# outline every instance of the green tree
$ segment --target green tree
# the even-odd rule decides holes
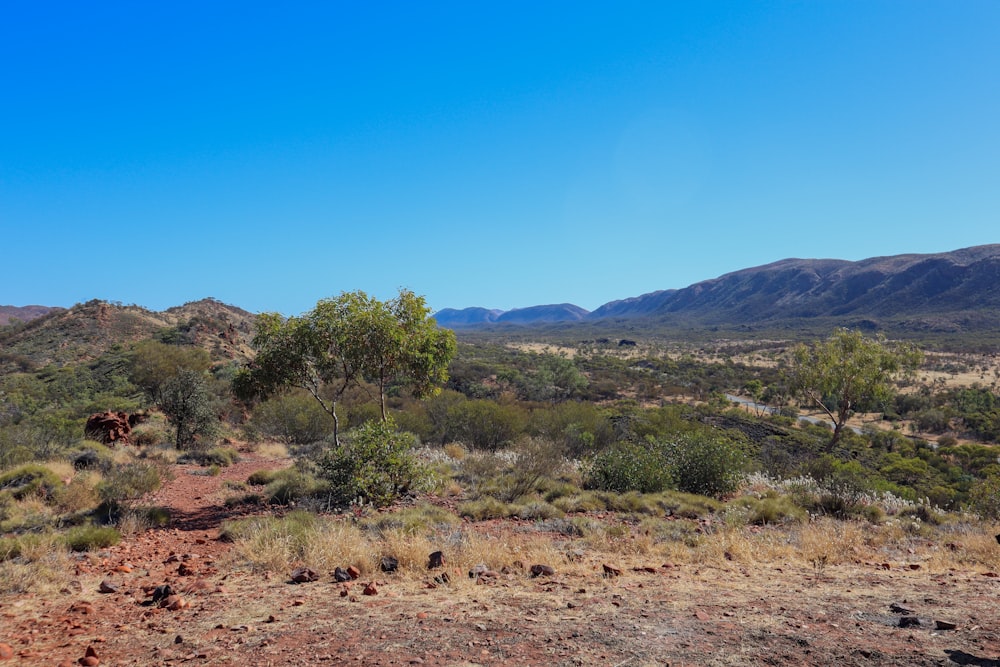
[[[176,430],[175,444],[179,450],[192,444],[198,435],[208,436],[213,433],[217,418],[213,409],[213,398],[203,374],[186,369],[180,371],[164,384],[161,391],[160,408]]]
[[[448,365],[456,350],[455,333],[437,327],[423,298],[401,289],[396,298],[382,302],[360,291],[342,293],[339,297],[321,300],[311,312],[285,320],[278,314],[263,314],[258,319],[253,345],[257,351],[255,359],[237,374],[232,384],[235,395],[244,400],[268,397],[296,386],[307,391],[333,419],[335,444],[340,447],[337,404],[348,390],[367,381],[374,384],[378,393],[382,422],[388,421],[385,404],[386,391],[391,383],[407,386],[417,398],[434,394],[447,379]]]
[[[827,340],[809,345],[799,345],[794,351],[789,385],[794,393],[826,413],[833,425],[834,430],[829,447],[836,445],[848,420],[859,410],[883,407],[889,404],[895,393],[895,380],[912,372],[922,360],[922,352],[912,345],[885,341],[884,337],[866,338],[861,332],[838,328]]]
[[[170,345],[154,340],[145,340],[136,344],[132,354],[129,374],[132,382],[144,390],[154,402],[160,403],[163,386],[183,369],[202,373],[211,367],[210,354],[204,349],[187,346]]]

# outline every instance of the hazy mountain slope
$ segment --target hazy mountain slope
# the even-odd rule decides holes
[[[439,325],[446,328],[457,328],[493,323],[503,311],[499,310],[475,307],[460,309],[447,308],[437,312],[434,317]]]
[[[29,321],[45,315],[54,310],[63,310],[58,308],[36,305],[30,305],[26,306],[0,306],[0,326],[10,324],[12,320],[23,322]]]
[[[503,324],[525,324],[580,321],[587,317],[589,311],[572,304],[565,303],[561,304],[536,306],[506,311],[497,317],[496,322]]]

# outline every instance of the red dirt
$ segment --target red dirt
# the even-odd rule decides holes
[[[90,646],[102,665],[515,665],[909,665],[1000,665],[1000,618],[997,613],[1000,580],[972,570],[937,573],[893,567],[832,566],[818,570],[794,566],[726,567],[650,565],[651,573],[623,568],[622,577],[604,578],[597,562],[589,574],[531,578],[525,573],[499,575],[495,583],[458,591],[451,587],[424,588],[419,581],[384,575],[377,581],[378,595],[364,597],[357,586],[345,597],[327,572],[316,582],[292,586],[281,577],[218,570],[217,561],[230,547],[217,539],[220,522],[231,515],[221,504],[225,480],[245,481],[253,470],[285,464],[250,457],[212,477],[196,474],[196,466],[177,466],[177,474],[151,502],[171,508],[173,519],[169,528],[152,530],[99,553],[79,556],[74,581],[61,593],[48,596],[27,595],[0,599],[0,642],[12,645],[15,665],[80,664]],[[143,588],[168,583],[191,605],[175,612],[149,605]],[[892,602],[911,608],[920,625],[902,628]],[[101,594],[97,588],[105,578],[120,588],[117,593]],[[937,630],[937,620],[956,623],[955,630]]]

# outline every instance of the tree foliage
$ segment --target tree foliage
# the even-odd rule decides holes
[[[285,320],[278,314],[263,314],[258,319],[253,345],[257,351],[256,358],[233,379],[233,391],[240,399],[265,398],[295,386],[307,391],[333,419],[335,441],[339,447],[339,420],[335,407],[347,390],[368,381],[376,388],[383,423],[387,420],[386,395],[391,385],[405,386],[417,397],[432,395],[447,379],[448,365],[456,350],[455,333],[437,327],[423,298],[407,290],[401,290],[395,298],[382,302],[360,291],[342,293],[339,297],[321,300],[309,313]]]
[[[812,345],[800,345],[794,350],[790,381],[793,392],[827,414],[834,427],[833,435],[829,444],[831,448],[837,443],[848,420],[859,410],[885,409],[895,395],[895,380],[917,368],[922,358],[922,353],[912,345],[888,342],[883,337],[867,338],[859,331],[839,329],[826,340]]]
[[[159,407],[176,430],[175,446],[180,449],[190,446],[199,435],[208,436],[214,432],[218,420],[213,408],[213,398],[203,374],[192,370],[180,370],[162,386]]]

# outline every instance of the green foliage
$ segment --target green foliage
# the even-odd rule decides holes
[[[146,392],[150,399],[157,403],[162,401],[165,387],[180,371],[189,371],[199,375],[205,372],[212,366],[208,352],[200,348],[165,343],[154,340],[144,340],[136,344],[132,353],[129,376],[132,382]]]
[[[17,500],[21,500],[30,497],[38,497],[44,499],[53,499],[64,486],[58,476],[46,467],[36,464],[26,464],[0,474],[0,494],[5,494]]]
[[[360,498],[379,507],[389,505],[400,495],[417,486],[425,480],[427,472],[410,451],[415,441],[412,434],[398,432],[391,421],[371,421],[350,432],[341,446],[331,448],[318,461],[320,476],[330,482],[332,495],[340,502],[348,502]]]
[[[327,492],[330,485],[318,479],[307,470],[297,467],[292,467],[275,472],[266,483],[263,498],[267,503],[277,505],[288,505],[306,498],[317,496]]]
[[[159,489],[162,482],[161,472],[157,466],[146,462],[133,462],[119,465],[106,472],[102,481],[97,487],[97,491],[102,501],[106,504],[110,511],[114,512],[147,494]]]
[[[888,343],[883,337],[868,339],[861,332],[839,329],[825,341],[815,343],[811,346],[801,345],[794,350],[790,381],[792,391],[814,406],[823,410],[829,417],[834,427],[830,448],[837,443],[848,419],[858,410],[885,410],[891,403],[895,390],[894,380],[917,368],[922,358],[922,353],[912,345]]]
[[[386,395],[389,388],[406,387],[417,397],[432,395],[447,378],[447,367],[456,350],[454,333],[437,327],[423,298],[407,290],[401,290],[396,298],[383,303],[360,291],[341,294],[338,298],[320,300],[314,309],[301,317],[285,320],[277,313],[259,316],[253,345],[257,351],[257,357],[233,379],[232,388],[237,397],[246,400],[267,397],[295,387],[307,391],[334,420],[334,442],[339,445],[339,424],[336,405],[347,390],[365,381],[373,383],[378,394],[382,419],[387,420]]]
[[[734,517],[740,519],[749,524],[758,525],[798,523],[808,521],[808,514],[806,510],[795,503],[790,496],[768,496],[763,498],[743,497],[735,500],[727,511],[727,520]]]
[[[227,467],[235,463],[239,460],[239,455],[233,448],[215,447],[210,449],[190,451],[178,458],[178,463],[194,463],[203,466]]]
[[[970,492],[970,509],[985,519],[996,521],[1000,518],[1000,474],[994,474],[975,483]]]
[[[676,487],[681,491],[718,498],[733,492],[742,480],[747,460],[742,445],[727,437],[709,432],[692,432],[667,443],[665,447],[669,463],[670,474]]]
[[[496,451],[508,446],[517,439],[524,430],[527,423],[527,414],[516,405],[502,404],[488,400],[479,399],[458,403],[448,413],[447,431],[452,438],[474,448],[490,451]]]
[[[68,529],[63,535],[63,541],[69,550],[80,552],[97,550],[116,545],[120,541],[121,536],[118,530],[110,526],[97,526],[88,524]]]
[[[629,491],[638,491],[644,493],[655,493],[669,488],[672,483],[666,453],[663,448],[652,442],[641,443],[619,442],[596,456],[592,461],[586,480],[586,487],[591,488],[622,493]]]
[[[322,440],[333,430],[334,424],[332,417],[308,394],[300,390],[270,398],[254,407],[247,429],[257,436],[262,436],[279,440],[287,444],[305,445]]]
[[[210,437],[217,429],[217,418],[213,408],[213,398],[203,374],[187,369],[179,371],[162,385],[159,406],[176,431],[175,446],[179,449],[191,447],[199,436]]]

